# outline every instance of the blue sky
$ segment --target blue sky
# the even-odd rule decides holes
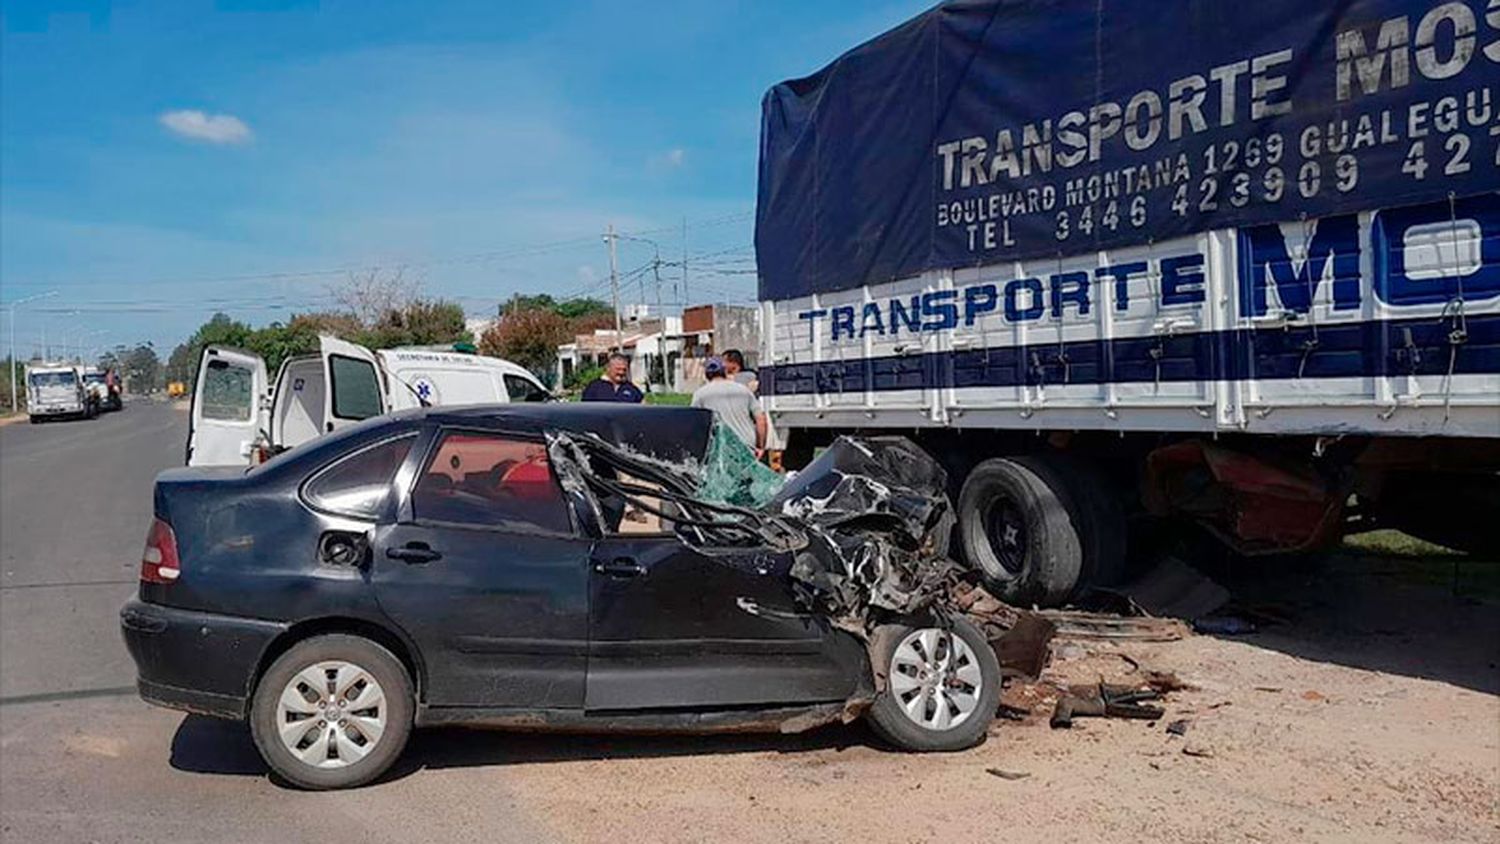
[[[755,293],[750,261],[760,96],[774,82],[812,72],[848,48],[925,9],[914,0],[819,0],[815,2],[321,2],[35,3],[0,1],[0,302],[53,290],[59,294],[21,307],[16,340],[23,355],[46,334],[94,345],[153,340],[165,353],[216,309],[259,324],[327,304],[327,290],[349,267],[403,268],[428,294],[458,299],[473,316],[485,314],[514,291],[607,294],[607,257],[600,235],[607,223],[656,239],[674,260],[682,252],[681,221],[689,220],[688,247],[706,269],[689,277],[690,300],[750,300]],[[651,260],[651,246],[625,241],[619,262],[626,271]]]

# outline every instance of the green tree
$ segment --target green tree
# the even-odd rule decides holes
[[[132,393],[141,394],[159,389],[162,383],[163,368],[152,343],[146,342],[137,346],[126,354],[121,361],[120,371],[127,389]]]
[[[549,382],[558,346],[572,339],[571,322],[550,309],[537,308],[527,310],[511,311],[480,337],[479,350],[483,354],[501,357],[525,367]]]

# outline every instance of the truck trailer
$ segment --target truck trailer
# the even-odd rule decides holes
[[[1125,577],[1129,545],[1164,524],[1190,523],[1239,554],[1251,556],[1328,548],[1348,533],[1387,525],[1456,549],[1495,552],[1500,540],[1500,304],[1500,0],[1403,0],[1099,3],[1070,0],[972,0],[945,3],[846,53],[814,75],[777,84],[764,96],[755,238],[764,333],[760,389],[794,467],[841,433],[903,432],[947,467],[958,519],[953,544],[997,593],[1014,602],[1056,605]]]

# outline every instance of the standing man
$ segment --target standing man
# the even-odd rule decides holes
[[[610,402],[641,403],[644,397],[642,391],[628,379],[629,358],[616,351],[608,359],[600,378],[592,382],[584,389],[581,400],[585,402]]]
[[[718,421],[725,425],[754,452],[758,460],[764,452],[767,430],[767,420],[754,394],[745,386],[728,379],[724,359],[712,356],[705,364],[706,383],[694,392],[691,402],[692,407],[711,409]]]
[[[726,350],[722,355],[727,376],[731,380],[748,388],[753,393],[757,392],[758,376],[755,371],[746,369],[743,355],[741,351],[737,349]]]

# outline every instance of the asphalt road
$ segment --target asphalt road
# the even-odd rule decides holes
[[[1500,778],[1500,683],[1494,594],[1464,591],[1492,579],[1459,581],[1460,564],[1441,559],[1431,571],[1396,561],[1362,560],[1274,577],[1243,597],[1288,619],[1262,635],[1116,645],[1058,650],[1048,683],[1139,682],[1134,665],[1179,672],[1189,689],[1172,697],[1166,723],[1185,718],[1202,752],[1192,754],[1160,725],[1102,719],[1066,731],[1046,728],[1052,698],[1016,698],[1030,713],[1024,723],[996,722],[988,742],[968,752],[917,757],[887,752],[857,724],[789,736],[650,737],[529,735],[448,730],[418,731],[388,778],[353,792],[305,793],[269,778],[243,725],[149,707],[133,694],[133,668],[117,633],[117,609],[132,593],[149,516],[153,474],[182,460],[186,414],[163,403],[138,402],[94,421],[0,426],[0,842],[447,842],[888,842],[1137,839],[1168,843],[1301,840],[1494,841]]]
[[[151,841],[234,841],[405,842],[434,840],[547,841],[494,777],[468,781],[407,775],[359,793],[303,794],[271,782],[243,727],[147,706],[134,695],[134,670],[118,631],[118,609],[135,591],[139,560],[150,517],[152,479],[162,469],[181,464],[187,414],[164,403],[140,401],[94,420],[0,426],[0,842]],[[414,743],[410,768],[448,759],[444,734]]]

